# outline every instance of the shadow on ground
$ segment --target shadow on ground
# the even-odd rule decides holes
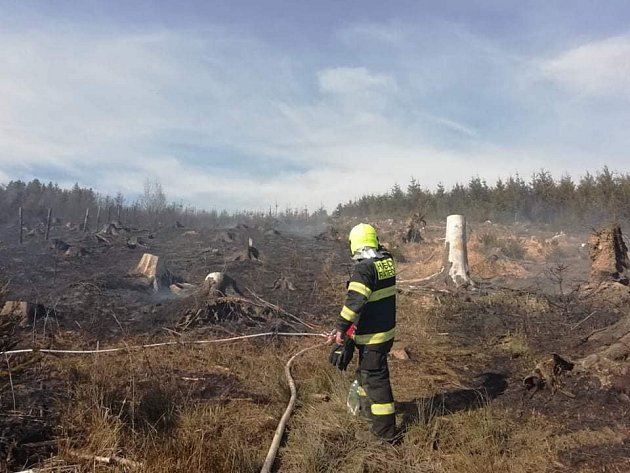
[[[459,389],[436,394],[429,397],[414,399],[410,401],[396,403],[396,411],[403,414],[401,429],[406,430],[413,424],[418,422],[427,423],[434,417],[446,415],[461,411],[477,409],[486,406],[489,402],[505,392],[508,385],[505,374],[495,373],[484,373],[477,378],[481,381],[479,387],[467,389]]]

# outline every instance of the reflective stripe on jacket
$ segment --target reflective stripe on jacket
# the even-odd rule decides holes
[[[394,260],[387,252],[382,258],[369,258],[358,261],[354,268],[354,272],[348,285],[346,300],[339,316],[337,326],[338,330],[345,332],[353,322],[356,326],[354,337],[356,343],[362,345],[368,345],[386,342],[394,338],[396,305],[395,266]]]

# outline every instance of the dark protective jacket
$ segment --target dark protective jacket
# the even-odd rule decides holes
[[[396,308],[395,263],[390,254],[382,251],[383,257],[362,259],[356,263],[351,279],[348,284],[348,289],[345,303],[338,318],[337,329],[345,333],[353,322],[356,327],[354,338],[357,345],[373,345],[386,342],[394,338]]]

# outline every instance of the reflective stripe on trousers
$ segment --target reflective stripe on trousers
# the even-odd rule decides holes
[[[390,341],[375,345],[358,345],[359,353],[359,366],[357,372],[357,376],[371,403],[372,430],[378,436],[384,438],[391,438],[395,435],[396,429],[394,401],[389,378],[389,372],[387,362],[387,355],[394,341]]]

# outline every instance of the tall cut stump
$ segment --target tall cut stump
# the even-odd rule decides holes
[[[468,262],[466,227],[466,221],[463,215],[451,215],[447,216],[445,243],[445,268],[448,274],[447,280],[453,283],[458,287],[475,287],[474,281],[470,277]]]
[[[608,226],[602,228],[591,235],[588,242],[589,255],[591,260],[591,264],[590,283],[599,284],[606,281],[615,281],[628,286],[629,278],[630,263],[628,259],[628,249],[623,239],[620,226],[615,224]]]

